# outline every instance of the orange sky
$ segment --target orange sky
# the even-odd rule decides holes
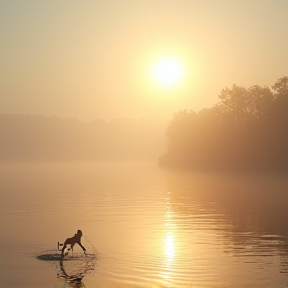
[[[139,1],[135,0],[83,1],[76,0],[50,1],[27,0],[23,1],[1,0],[0,5],[0,113],[23,113],[79,117],[82,121],[98,118],[109,120],[120,117],[129,118],[152,118],[169,119],[173,113],[183,109],[192,109],[197,111],[205,107],[211,107],[218,99],[218,94],[221,89],[234,83],[247,86],[255,84],[264,85],[272,85],[279,78],[287,74],[288,48],[287,28],[288,24],[288,1],[284,0],[273,1],[263,0],[226,1],[222,0],[153,0]],[[185,68],[184,79],[179,85],[167,90],[152,81],[152,66],[155,61],[165,55],[173,56],[181,62]]]

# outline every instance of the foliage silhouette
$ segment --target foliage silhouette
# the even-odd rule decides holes
[[[270,171],[286,171],[288,167],[288,87],[288,76],[283,76],[271,88],[255,85],[248,88],[234,85],[230,88],[223,89],[219,95],[220,101],[211,108],[203,110],[197,113],[185,110],[175,113],[166,131],[167,145],[167,153],[159,158],[159,165],[167,167],[190,168],[200,170],[224,171],[222,170],[255,171],[265,170]]]

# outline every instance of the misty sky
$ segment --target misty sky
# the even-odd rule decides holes
[[[270,86],[279,78],[288,74],[288,39],[287,35],[288,21],[288,0],[282,0],[225,0],[107,0],[103,1],[91,0],[0,0],[0,113],[23,113],[79,117],[82,121],[98,118],[109,120],[120,117],[169,119],[174,112],[183,109],[192,109],[197,111],[202,108],[211,106],[218,101],[218,95],[221,89],[234,83],[246,86],[257,84]],[[171,55],[180,61],[185,67],[181,84],[166,90],[152,81],[151,68],[154,62],[164,55]]]

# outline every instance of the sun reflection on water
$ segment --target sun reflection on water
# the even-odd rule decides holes
[[[175,225],[173,217],[173,211],[171,211],[171,205],[169,196],[170,192],[166,193],[168,194],[166,198],[166,209],[164,233],[164,243],[163,247],[164,249],[163,266],[161,274],[162,282],[162,284],[166,285],[168,284],[170,285],[173,281],[172,273],[173,267],[172,268],[175,255]]]
[[[173,217],[173,211],[171,211],[171,205],[169,195],[170,194],[168,191],[167,195],[168,194],[166,198],[166,210],[165,229],[165,248],[166,262],[170,262],[173,260],[174,254],[174,233],[175,225]]]
[[[173,261],[174,253],[174,241],[172,232],[167,232],[166,235],[165,244],[165,248],[167,249],[165,249],[167,260],[167,262],[171,262],[172,259]]]

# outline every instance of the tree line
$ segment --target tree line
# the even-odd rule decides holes
[[[164,133],[167,122],[150,119],[117,119],[107,122],[99,119],[91,122],[84,122],[80,121],[76,118],[63,118],[55,116],[0,114],[0,162],[39,161],[92,161],[155,160],[163,150],[165,146],[165,140]]]
[[[283,76],[271,87],[255,85],[247,88],[235,84],[230,88],[225,88],[220,91],[218,103],[212,107],[198,112],[184,110],[174,114],[166,130],[167,148],[166,154],[159,158],[159,165],[168,167],[190,168],[200,170],[234,170],[245,171],[258,170],[282,171],[288,169],[288,76]]]

